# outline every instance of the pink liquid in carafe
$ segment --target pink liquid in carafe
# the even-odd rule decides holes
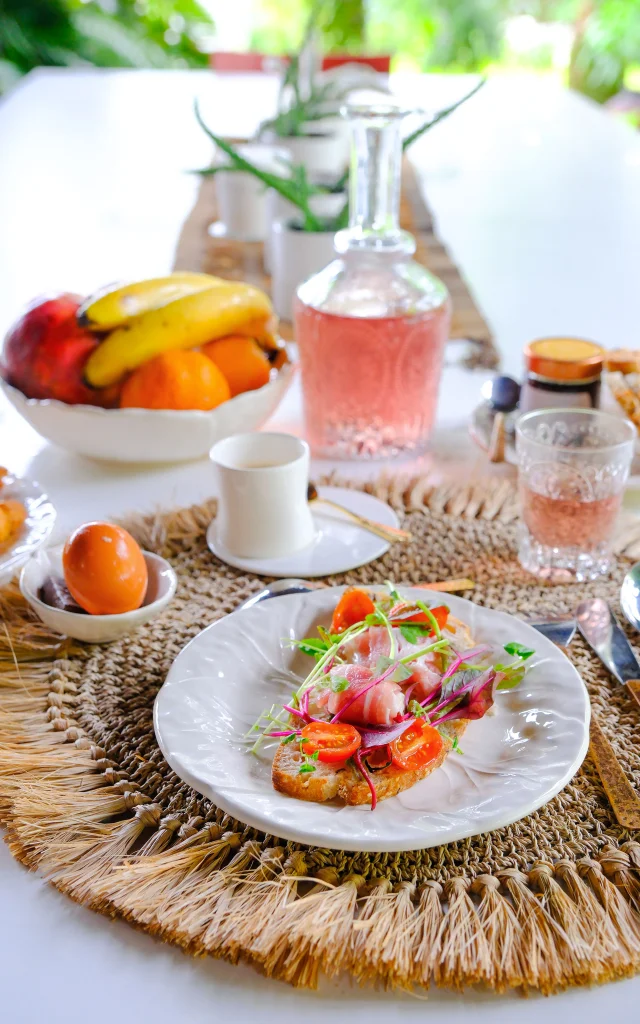
[[[349,179],[349,226],[334,234],[336,259],[298,286],[294,307],[295,333],[300,355],[306,434],[315,456],[334,458],[384,458],[424,451],[435,418],[438,388],[450,319],[450,300],[444,283],[411,258],[416,248],[415,239],[399,225],[402,142],[400,125],[407,112],[386,103],[371,106],[358,103],[347,108],[352,123],[352,149]]]
[[[304,407],[306,434],[315,456],[348,457],[388,457],[404,453],[419,453],[426,447],[434,420],[445,344],[448,336],[450,316],[449,303],[413,316],[364,317],[339,315],[314,308],[297,299],[295,305],[295,324],[304,384]]]

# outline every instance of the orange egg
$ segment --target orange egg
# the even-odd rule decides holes
[[[141,549],[134,539],[126,530],[108,523],[92,522],[79,527],[69,538],[63,551],[63,568],[66,584],[74,600],[91,615],[120,614],[139,608],[144,599],[148,581],[147,566]]]

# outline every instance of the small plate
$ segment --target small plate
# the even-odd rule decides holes
[[[251,755],[243,738],[264,709],[287,700],[309,669],[309,659],[287,646],[286,639],[312,635],[319,624],[328,625],[343,588],[323,588],[307,593],[283,596],[228,615],[199,634],[179,653],[155,702],[154,725],[161,751],[177,775],[228,813],[255,828],[289,840],[338,849],[381,852],[420,849],[451,842],[511,824],[545,804],[571,780],[587,753],[590,707],[586,689],[576,669],[551,641],[517,618],[447,595],[450,611],[468,624],[476,641],[501,645],[515,641],[536,649],[534,664],[518,688],[497,694],[495,712],[469,724],[462,741],[463,754],[450,754],[440,769],[396,797],[383,800],[373,812],[368,806],[349,807],[337,801],[323,803],[305,802],[274,791],[271,781],[271,764],[277,743],[263,745],[258,757]],[[443,595],[401,587],[401,595],[440,602]]]
[[[344,517],[339,512],[320,504],[311,506],[317,535],[311,545],[290,555],[268,559],[245,559],[237,557],[228,552],[218,539],[216,519],[212,521],[207,532],[207,544],[214,555],[229,565],[255,574],[278,578],[294,577],[307,578],[326,576],[351,570],[377,559],[389,550],[390,544]],[[319,495],[343,505],[350,510],[385,525],[399,527],[399,520],[393,509],[381,500],[360,491],[328,486],[318,489]]]
[[[15,540],[7,545],[0,545],[0,586],[8,583],[37,549],[45,543],[52,532],[56,517],[56,513],[54,507],[37,482],[11,477],[5,478],[4,484],[0,489],[0,502],[6,499],[16,499],[22,502],[27,510],[27,517]]]

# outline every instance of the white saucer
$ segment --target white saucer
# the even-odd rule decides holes
[[[212,553],[229,565],[258,575],[283,578],[289,577],[312,578],[344,572],[368,563],[385,554],[391,544],[340,515],[338,511],[319,504],[311,507],[317,534],[312,544],[301,550],[286,556],[268,559],[245,559],[234,556],[224,548],[217,536],[216,519],[212,521],[207,532],[207,544]],[[319,495],[340,503],[352,511],[388,526],[399,527],[398,517],[390,506],[369,494],[344,488],[326,486],[318,489]]]

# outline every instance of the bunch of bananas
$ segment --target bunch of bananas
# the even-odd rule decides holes
[[[107,289],[88,298],[76,313],[80,324],[103,338],[87,360],[84,370],[85,381],[93,388],[100,389],[117,383],[128,373],[157,356],[172,350],[191,349],[230,335],[243,335],[253,338],[267,350],[278,348],[275,333],[277,325],[268,295],[248,283],[225,280],[201,273],[176,272],[167,276]]]

